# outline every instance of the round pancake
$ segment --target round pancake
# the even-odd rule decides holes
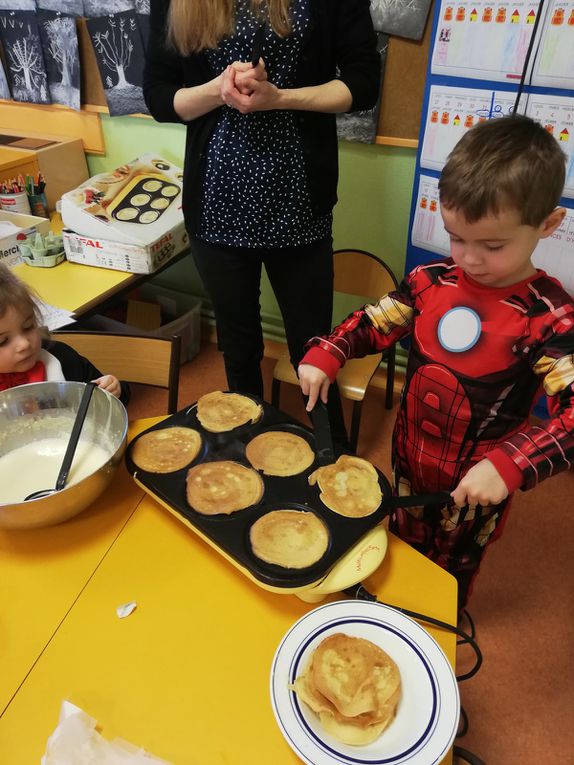
[[[167,427],[146,433],[136,440],[131,450],[131,458],[136,465],[143,470],[154,473],[169,473],[179,470],[192,462],[200,451],[202,441],[200,433],[194,429],[183,427]]]
[[[369,462],[358,457],[347,455],[341,455],[335,463],[317,469],[310,475],[308,480],[310,485],[318,484],[321,491],[320,499],[331,510],[341,515],[349,517],[362,517],[367,516],[377,510],[382,501],[382,495],[376,470]]]
[[[286,431],[267,431],[257,436],[246,445],[246,457],[253,466],[267,475],[278,476],[291,476],[301,473],[313,463],[315,455],[308,443],[304,438]]]
[[[197,418],[206,430],[216,433],[229,431],[243,424],[256,422],[261,418],[263,410],[261,405],[246,396],[239,394],[216,391],[204,395],[197,401]]]
[[[309,567],[322,558],[328,548],[329,540],[329,533],[324,523],[312,512],[283,509],[269,512],[258,519],[250,529],[250,541],[254,555],[263,561],[287,568],[298,569]]]
[[[198,512],[205,515],[228,514],[244,509],[258,502],[263,496],[264,484],[258,473],[253,470],[233,461],[217,461],[199,464],[189,470],[187,476],[187,499],[191,507]]]
[[[336,633],[323,640],[312,654],[309,662],[303,673],[297,677],[294,686],[295,693],[319,716],[323,727],[338,740],[351,745],[365,745],[375,740],[394,718],[401,694],[401,679],[398,667],[385,651],[370,641],[340,633]]]

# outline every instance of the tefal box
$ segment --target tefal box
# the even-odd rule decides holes
[[[138,273],[150,273],[186,248],[188,241],[181,209],[181,169],[154,154],[146,154],[134,161],[116,168],[113,172],[96,175],[75,189],[63,195],[61,203],[61,213],[64,226],[64,245],[67,257],[71,261]]]
[[[48,219],[20,213],[14,213],[0,210],[0,262],[4,263],[10,267],[17,265],[23,261],[18,245],[18,235],[21,234],[27,235],[35,232],[46,234],[50,231],[50,222]]]

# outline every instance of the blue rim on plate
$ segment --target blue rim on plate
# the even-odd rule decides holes
[[[276,652],[271,669],[270,690],[273,710],[280,729],[289,745],[302,760],[311,765],[438,765],[447,753],[456,734],[460,709],[458,689],[453,670],[439,645],[419,624],[396,610],[378,603],[355,601],[341,601],[324,605],[304,615],[285,635]],[[318,716],[299,700],[290,687],[306,665],[312,652],[323,639],[336,631],[370,640],[385,650],[397,664],[401,673],[402,695],[395,719],[376,741],[366,746],[349,746],[337,741],[323,729]]]

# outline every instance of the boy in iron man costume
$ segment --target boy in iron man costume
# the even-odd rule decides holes
[[[298,373],[309,411],[319,398],[326,400],[329,386],[346,359],[377,353],[408,334],[411,341],[406,377],[393,436],[394,490],[401,495],[450,490],[453,504],[395,510],[390,518],[389,529],[457,577],[460,609],[466,604],[486,546],[500,536],[514,490],[532,488],[540,481],[570,467],[574,454],[574,302],[555,279],[533,266],[531,256],[539,240],[551,236],[564,219],[565,209],[558,206],[564,183],[566,160],[557,142],[539,124],[525,117],[514,116],[481,123],[467,132],[450,155],[439,182],[441,213],[451,244],[451,257],[414,268],[396,291],[352,314],[327,337],[310,339]],[[542,424],[531,423],[528,416],[541,392],[547,395],[551,420]]]

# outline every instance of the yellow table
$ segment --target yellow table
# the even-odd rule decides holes
[[[35,664],[19,668],[23,683],[0,719],[0,762],[21,765],[39,762],[47,739],[56,726],[61,701],[68,698],[98,720],[107,739],[119,736],[177,765],[297,765],[300,761],[284,740],[273,716],[269,695],[269,675],[273,655],[283,635],[299,617],[314,607],[293,596],[267,592],[247,579],[200,538],[146,495],[138,504],[139,490],[133,485],[131,505],[138,506],[85,585]],[[384,565],[366,583],[381,599],[453,622],[456,617],[456,584],[452,577],[392,535]],[[455,635],[430,629],[454,666]],[[116,607],[134,599],[138,608],[126,619],[117,618]],[[27,557],[16,550],[13,554],[25,569]],[[30,607],[27,618],[32,622],[38,614]],[[107,499],[116,504],[115,494]]]

